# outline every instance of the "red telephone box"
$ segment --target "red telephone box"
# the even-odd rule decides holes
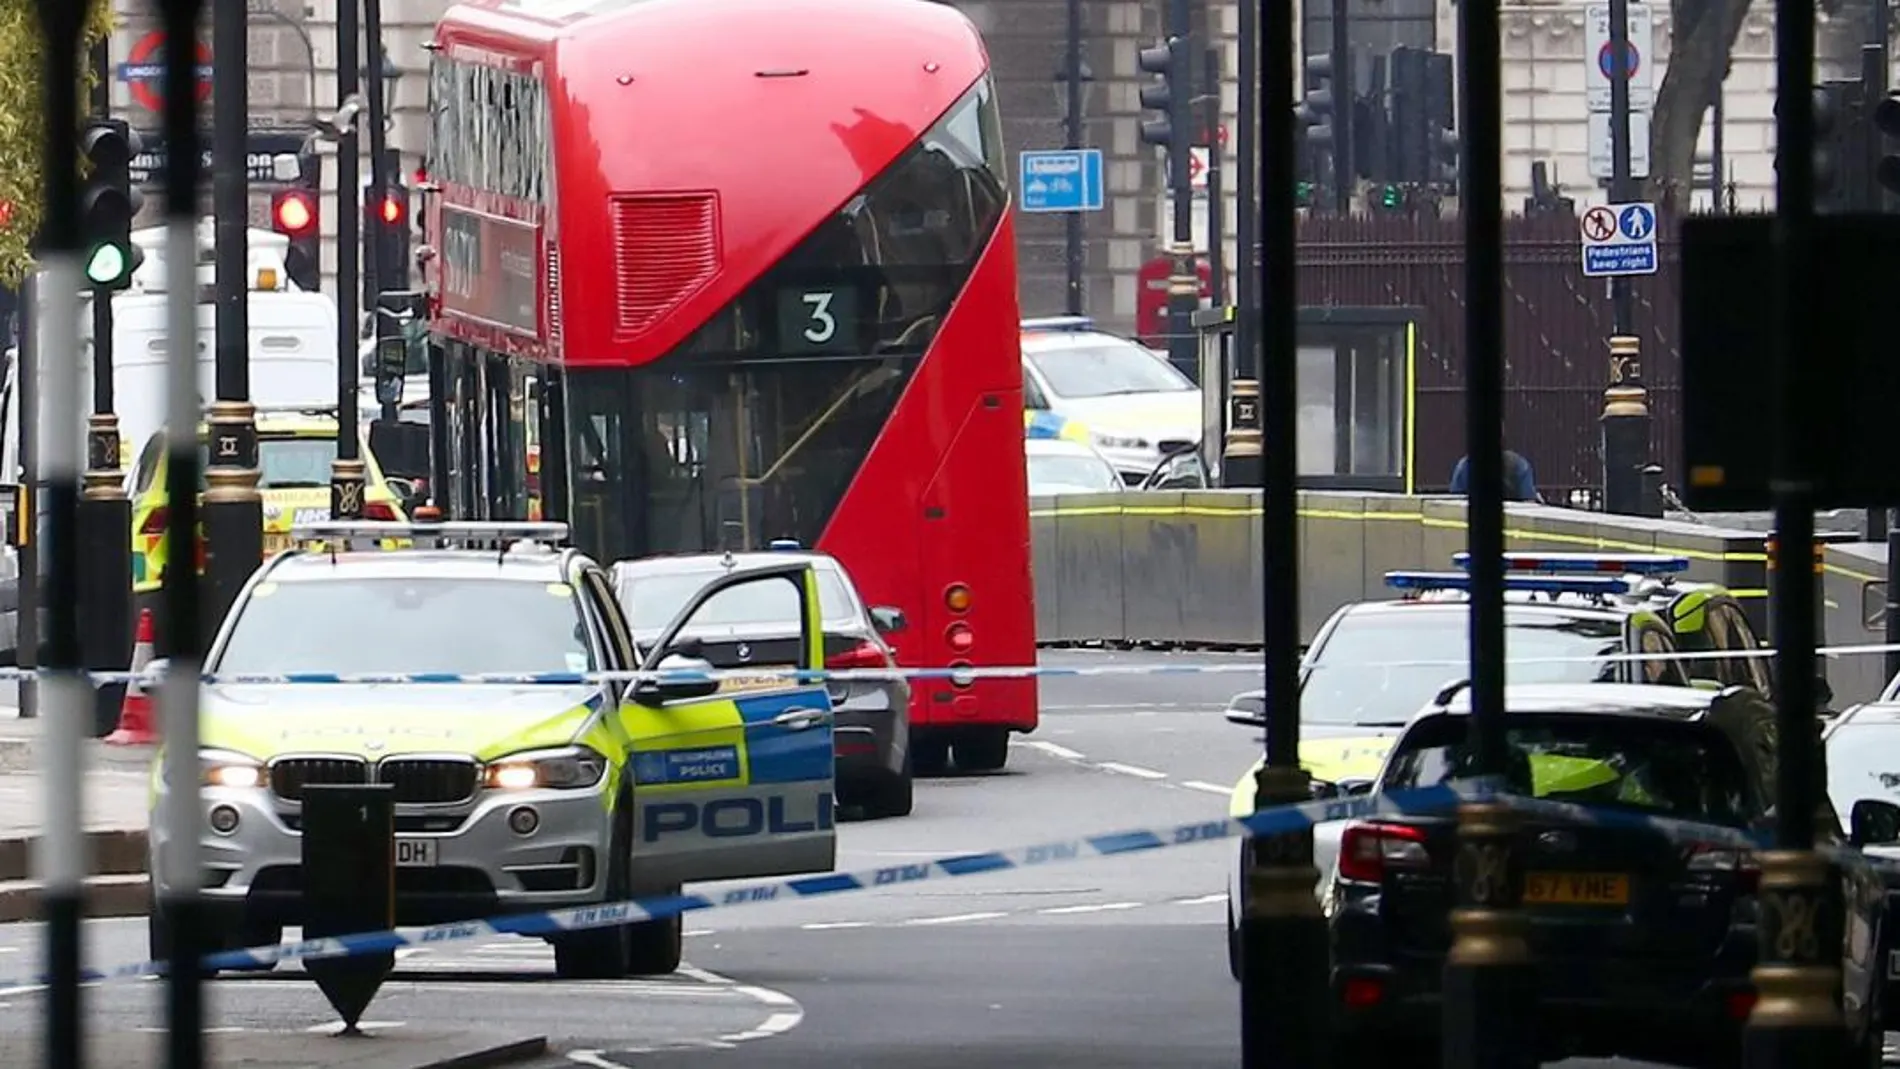
[[[1139,340],[1150,348],[1166,350],[1168,346],[1168,288],[1172,270],[1172,257],[1160,254],[1144,263],[1137,272],[1138,293],[1137,298],[1136,327]],[[1211,270],[1206,258],[1197,256],[1196,265],[1199,278],[1199,296],[1203,301],[1211,296]]]

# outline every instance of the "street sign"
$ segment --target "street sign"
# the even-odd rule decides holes
[[[1580,217],[1580,229],[1583,271],[1586,277],[1608,277],[1655,274],[1657,270],[1658,254],[1655,205],[1651,203],[1627,203],[1593,206]]]
[[[1611,77],[1620,72],[1629,82],[1629,100],[1632,111],[1651,109],[1654,99],[1653,24],[1650,6],[1633,2],[1628,4],[1628,52],[1625,63],[1619,64],[1611,43],[1608,3],[1593,3],[1586,8],[1584,58],[1587,105],[1590,111],[1607,112],[1611,107]]]
[[[1047,213],[1101,211],[1104,205],[1103,156],[1099,149],[1024,151],[1020,153],[1020,209],[1027,213]]]
[[[1593,112],[1588,115],[1588,161],[1589,173],[1593,178],[1608,179],[1613,177],[1613,153],[1611,116],[1606,112]],[[1632,110],[1629,116],[1630,160],[1630,176],[1635,179],[1648,178],[1650,170],[1651,117],[1647,112]]]
[[[1208,186],[1208,171],[1210,163],[1210,150],[1206,147],[1196,146],[1190,148],[1188,166],[1190,188],[1194,190],[1205,190]]]
[[[147,110],[157,113],[163,113],[167,37],[164,32],[154,30],[139,38],[129,49],[127,60],[118,67],[118,80],[127,84],[135,101]],[[204,41],[194,41],[198,79],[196,93],[199,103],[209,100],[212,88],[212,50]]]

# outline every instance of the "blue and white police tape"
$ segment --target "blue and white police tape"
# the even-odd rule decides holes
[[[793,682],[802,683],[943,680],[961,684],[983,679],[1047,679],[1125,676],[1262,675],[1263,663],[1236,658],[1232,663],[1179,664],[1166,662],[1080,666],[1021,665],[1011,666],[902,667],[887,669],[802,669],[787,667],[728,669],[654,669],[626,671],[499,673],[410,672],[406,673],[291,672],[287,673],[204,673],[200,680],[207,685],[445,685],[574,686],[606,682],[702,683],[707,682]],[[1509,665],[1634,663],[1769,658],[1778,655],[1773,647],[1753,650],[1731,650],[1622,653],[1552,657],[1510,657]],[[1469,659],[1437,658],[1307,664],[1308,670],[1348,670],[1407,668],[1469,669]],[[136,682],[146,686],[159,686],[166,674],[160,671],[92,671],[84,674],[96,685]],[[1900,649],[1900,644],[1859,644],[1818,648],[1817,655],[1832,658],[1878,654]],[[0,668],[0,681],[50,673],[50,669]]]
[[[1126,830],[1062,839],[1019,848],[947,856],[908,864],[747,884],[708,895],[691,893],[543,912],[515,914],[416,929],[370,932],[219,952],[201,959],[205,969],[252,969],[280,962],[343,958],[388,952],[401,947],[430,947],[499,935],[539,936],[670,918],[690,912],[830,896],[927,881],[950,879],[1197,844],[1252,834],[1271,835],[1303,830],[1316,824],[1379,815],[1425,815],[1452,811],[1463,800],[1489,796],[1477,780],[1384,795],[1366,795],[1270,807],[1249,816]],[[113,983],[164,974],[168,963],[148,961],[81,972],[84,983]],[[49,982],[45,976],[0,978],[0,991],[37,988]]]

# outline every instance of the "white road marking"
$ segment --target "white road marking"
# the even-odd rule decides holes
[[[1055,743],[1039,740],[1022,742],[1024,746],[1038,750],[1060,759],[1074,761],[1085,759],[1084,755],[1079,752]]]
[[[785,993],[763,987],[739,984],[733,979],[687,963],[681,963],[678,972],[714,989],[722,996],[745,997],[774,1009],[760,1024],[749,1030],[725,1034],[711,1039],[685,1041],[652,1048],[618,1048],[612,1052],[596,1050],[567,1052],[567,1061],[594,1069],[634,1069],[634,1067],[609,1059],[608,1054],[646,1054],[666,1050],[693,1049],[730,1049],[740,1043],[786,1033],[803,1022],[803,1010],[795,999]],[[675,984],[676,989],[691,986]]]
[[[1181,786],[1190,789],[1226,796],[1231,795],[1233,788],[1203,781],[1191,780],[1182,782]]]
[[[728,1034],[720,1037],[724,1042],[733,1043],[765,1038],[783,1033],[792,1029],[802,1022],[803,1013],[799,1012],[773,1013],[757,1028],[744,1032]]]
[[[358,1021],[357,1029],[363,1032],[404,1027],[406,1022],[397,1021],[393,1022],[381,1021]],[[341,1034],[346,1026],[340,1021],[313,1026],[303,1030],[309,1034]]]
[[[801,929],[810,931],[847,929],[869,927],[870,922],[854,921],[811,923],[801,925]]]
[[[1159,780],[1168,778],[1166,773],[1138,766],[1134,766],[1115,762],[1100,762],[1097,767],[1109,771],[1151,780]]]
[[[1166,904],[1182,906],[1224,903],[1227,896],[1222,893],[1206,895],[1198,897],[1172,900]]]
[[[702,983],[715,986],[727,986],[736,983],[731,979],[687,963],[683,963],[677,968],[679,973],[690,977]]]
[[[1045,915],[1067,915],[1124,910],[1138,908],[1146,904],[1138,902],[1117,902],[1113,903],[1076,905],[1041,909],[1036,912]]]
[[[20,948],[9,946],[4,947],[0,947],[0,954],[10,954],[20,952]]]
[[[700,937],[715,934],[715,931],[710,929],[695,929],[682,932],[684,937]]]
[[[912,919],[902,923],[909,925],[933,925],[968,922],[998,918],[1008,916],[1008,912],[979,912],[975,913],[953,915],[937,917]]]

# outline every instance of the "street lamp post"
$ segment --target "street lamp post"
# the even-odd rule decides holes
[[[391,106],[400,72],[381,43],[382,37],[381,0],[364,0],[364,32],[369,41],[378,42],[380,69],[374,77],[365,72],[369,128],[371,197],[366,201],[376,209],[366,217],[367,235],[364,276],[365,302],[378,354],[395,325],[382,309],[381,294],[397,287],[402,280],[395,276],[391,253],[397,248],[392,229],[408,224],[406,211],[392,220],[385,214],[383,206],[391,195],[392,186],[387,143]],[[380,416],[385,423],[394,424],[400,416],[394,399],[382,398]]]
[[[338,519],[361,519],[367,466],[359,454],[359,299],[360,243],[362,216],[357,125],[365,104],[358,94],[362,39],[357,0],[343,0],[337,8],[338,111],[328,125],[337,142],[336,165],[337,226],[336,243],[336,294],[339,321],[337,451],[332,470],[331,515]]]

